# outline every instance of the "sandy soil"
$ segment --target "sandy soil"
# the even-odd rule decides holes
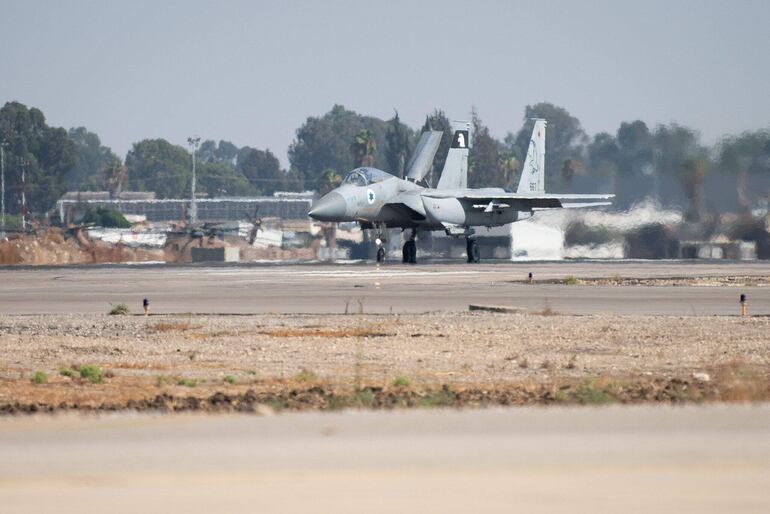
[[[406,406],[435,403],[521,404],[558,402],[756,400],[767,400],[770,369],[770,318],[573,316],[538,314],[447,313],[403,316],[373,315],[324,316],[298,315],[216,316],[0,316],[0,410],[12,412],[58,408],[203,408],[198,399],[237,410],[254,410],[256,404],[268,403],[278,407],[336,408],[358,404],[365,406]],[[94,383],[79,374],[82,366],[97,366],[103,377]]]

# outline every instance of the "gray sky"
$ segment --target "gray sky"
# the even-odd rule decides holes
[[[325,114],[335,102],[365,114],[389,118],[396,107],[404,121],[417,128],[434,107],[444,108],[450,118],[466,118],[473,105],[496,137],[520,128],[525,105],[547,100],[564,107],[581,120],[587,132],[615,131],[622,120],[642,119],[651,125],[675,121],[698,129],[709,144],[723,134],[770,126],[770,1],[498,1],[272,1],[0,1],[0,102],[15,100],[42,109],[50,124],[67,127],[84,125],[122,156],[140,138],[162,137],[181,145],[190,134],[270,149],[286,164],[286,149],[306,117]]]

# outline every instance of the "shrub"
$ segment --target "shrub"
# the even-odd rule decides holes
[[[184,378],[179,378],[177,381],[177,385],[188,387],[194,387],[197,385],[197,381],[195,380]]]
[[[357,407],[366,408],[373,408],[375,405],[375,401],[376,399],[373,391],[367,387],[363,389],[359,389],[355,391],[352,400],[353,405]]]
[[[126,219],[120,212],[114,209],[101,207],[94,209],[88,209],[83,216],[83,224],[94,224],[101,227],[110,228],[130,228],[131,224]]]
[[[41,371],[36,371],[32,376],[30,381],[34,384],[41,384],[46,383],[48,379],[48,375],[45,372]]]
[[[229,384],[234,384],[237,382],[236,378],[230,375],[228,375],[223,378],[223,381]]]
[[[397,388],[405,387],[409,387],[411,384],[410,380],[405,377],[401,376],[399,376],[394,379],[392,383],[393,387],[399,387]]]
[[[295,380],[302,382],[312,382],[316,380],[317,376],[311,370],[303,369],[295,376]]]
[[[103,380],[102,371],[97,366],[91,365],[84,365],[79,368],[79,373],[81,378],[86,379],[93,384],[101,383]]]
[[[563,283],[566,285],[577,285],[579,282],[577,278],[573,276],[569,276],[565,278]]]
[[[587,382],[580,385],[576,390],[573,397],[581,404],[596,405],[602,405],[615,402],[616,398],[605,389],[591,382]]]
[[[111,315],[130,315],[130,311],[127,305],[123,304],[119,304],[112,307],[108,314]]]
[[[59,371],[59,375],[71,378],[76,377],[79,373],[73,369],[69,368],[63,368]]]

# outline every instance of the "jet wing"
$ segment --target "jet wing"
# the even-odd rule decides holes
[[[399,203],[387,203],[382,207],[381,216],[385,217],[387,215],[392,216],[396,219],[399,219],[411,221],[422,221],[426,219],[423,214],[413,209],[404,203],[397,202]]]
[[[615,194],[579,194],[511,193],[493,189],[489,190],[479,189],[480,190],[450,191],[436,191],[424,192],[423,195],[432,198],[454,198],[471,203],[474,208],[488,210],[506,208],[524,208],[528,210],[539,210],[555,208],[583,208],[610,205],[612,202],[600,201],[612,199]]]
[[[427,131],[422,133],[414,152],[405,170],[406,178],[413,182],[419,182],[427,175],[431,168],[436,153],[439,147],[443,133],[442,131]]]
[[[421,221],[426,219],[424,209],[421,198],[418,191],[409,191],[398,194],[382,206],[381,215],[391,216],[395,219],[406,221]]]

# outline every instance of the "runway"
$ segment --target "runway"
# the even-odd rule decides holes
[[[653,277],[770,276],[770,264],[761,262],[711,263],[645,261],[627,262],[490,263],[478,265],[456,264],[431,264],[412,266],[393,264],[378,266],[371,264],[327,265],[323,264],[212,266],[118,266],[0,269],[0,312],[8,314],[85,313],[106,313],[113,304],[125,303],[138,313],[143,298],[149,298],[153,313],[317,313],[340,314],[346,312],[385,313],[406,313],[467,310],[470,303],[503,305],[539,311],[547,307],[557,312],[571,314],[727,315],[737,313],[739,294],[748,294],[751,314],[770,315],[770,287],[634,286],[625,287],[592,285],[522,284],[530,271],[536,280],[608,277],[648,278]]]
[[[152,512],[234,512],[254,509],[265,512],[424,512],[465,513],[469,512],[634,513],[761,513],[770,505],[770,407],[718,406],[704,407],[523,408],[458,411],[359,412],[290,414],[270,417],[238,416],[175,416],[37,417],[0,420],[0,499],[5,514],[28,512],[81,512],[91,504],[115,513]]]

